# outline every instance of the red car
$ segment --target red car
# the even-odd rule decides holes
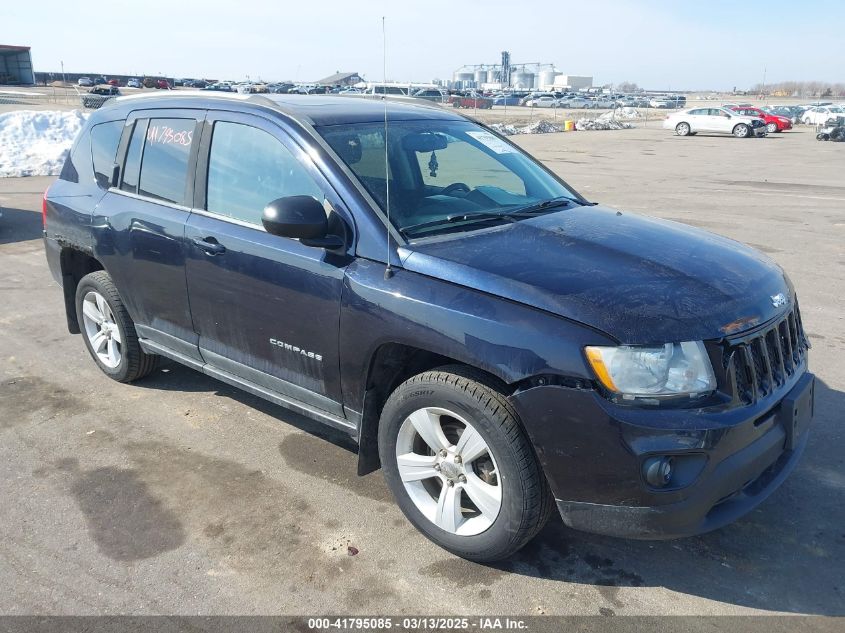
[[[456,108],[468,108],[491,109],[493,104],[493,100],[487,98],[475,96],[468,96],[452,95],[449,99],[449,103]]]
[[[781,132],[792,128],[792,123],[789,118],[777,115],[770,114],[754,106],[735,106],[730,109],[740,114],[759,118],[764,120],[767,129],[767,133]]]

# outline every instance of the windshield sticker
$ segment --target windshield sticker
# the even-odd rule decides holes
[[[514,153],[518,152],[515,148],[493,134],[488,132],[480,131],[468,131],[467,134],[485,146],[499,154]]]

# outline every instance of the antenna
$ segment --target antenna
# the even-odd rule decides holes
[[[384,154],[385,164],[386,204],[387,225],[386,226],[386,245],[387,251],[386,268],[384,272],[384,279],[387,280],[393,276],[393,272],[391,267],[390,222],[389,162],[388,147],[388,115],[386,98],[387,94],[386,68],[387,56],[385,17],[382,15],[383,47],[383,88],[382,98],[384,110]]]

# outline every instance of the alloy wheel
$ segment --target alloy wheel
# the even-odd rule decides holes
[[[101,363],[110,369],[114,369],[120,364],[122,357],[122,337],[113,313],[106,300],[100,293],[92,290],[85,295],[82,303],[83,323],[85,332],[92,349]]]
[[[502,488],[495,459],[492,452],[478,430],[458,414],[443,408],[427,407],[412,412],[403,422],[399,430],[396,445],[397,468],[405,490],[419,511],[430,521],[445,531],[461,536],[474,536],[487,530],[498,517],[502,504]]]
[[[743,138],[749,135],[750,130],[745,124],[740,124],[735,127],[733,133],[737,138]]]

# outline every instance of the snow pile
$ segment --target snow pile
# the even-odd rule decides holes
[[[68,112],[62,111],[17,111],[0,114],[0,177],[14,177],[44,175],[58,175],[74,139],[84,124],[87,115],[77,110]]]
[[[533,124],[525,127],[521,133],[530,134],[534,134],[553,133],[562,131],[561,127],[546,120],[540,120]]]
[[[502,135],[509,136],[519,134],[539,134],[560,132],[564,130],[562,127],[546,120],[540,120],[530,125],[519,127],[509,124],[496,123],[489,126]]]
[[[636,108],[630,107],[620,107],[613,111],[612,113],[607,113],[600,118],[606,117],[611,118],[607,116],[611,114],[618,119],[628,119],[628,120],[641,118],[642,116]]]
[[[519,133],[517,127],[511,124],[494,123],[489,125],[490,128],[501,134],[505,136],[509,136],[514,135]]]
[[[631,123],[612,118],[605,115],[595,119],[583,118],[579,119],[575,124],[575,129],[579,131],[590,130],[611,130],[630,129],[634,127]]]

